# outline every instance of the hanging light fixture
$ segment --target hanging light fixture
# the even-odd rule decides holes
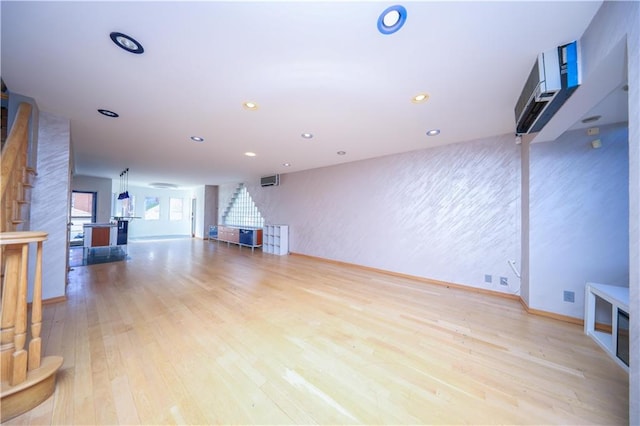
[[[120,175],[120,192],[118,196],[118,200],[122,200],[130,198],[128,191],[128,173],[129,169],[127,167]]]
[[[120,179],[119,184],[119,191],[118,200],[124,199],[123,198],[123,172],[121,172],[119,176]]]

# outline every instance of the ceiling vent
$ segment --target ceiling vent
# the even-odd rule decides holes
[[[279,184],[279,174],[263,177],[261,179],[261,186],[263,187],[274,186],[278,186]]]
[[[541,130],[549,121],[580,84],[579,65],[579,56],[578,41],[570,43],[544,52],[539,55],[531,71],[515,107],[516,131],[518,135],[537,132]]]

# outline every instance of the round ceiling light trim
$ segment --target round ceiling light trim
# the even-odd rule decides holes
[[[438,129],[433,129],[426,132],[427,137],[428,136],[435,136],[439,135],[441,131]]]
[[[306,132],[301,134],[301,137],[305,139],[311,139],[313,138],[313,134],[311,133]]]
[[[337,155],[346,155],[346,151],[337,151]]]
[[[204,140],[204,138],[197,136],[191,136],[190,139],[195,142],[203,142]]]
[[[581,120],[582,123],[589,123],[597,121],[602,117],[599,115],[595,115],[593,116],[587,117]]]
[[[405,24],[407,16],[406,8],[400,5],[393,5],[384,10],[378,18],[377,25],[379,32],[385,35],[393,34],[399,30]]]
[[[248,157],[255,157],[256,155],[256,153],[252,152],[248,151],[250,152],[245,152],[244,155]]]
[[[117,118],[120,116],[117,113],[106,109],[98,109],[97,111],[101,114],[108,117],[113,118]]]
[[[416,95],[411,99],[411,101],[412,103],[417,104],[423,103],[429,100],[429,94],[425,93],[421,93]]]
[[[138,54],[143,54],[144,50],[143,46],[136,40],[132,37],[122,33],[118,32],[111,32],[110,35],[111,40],[119,47],[131,53]]]
[[[250,101],[245,101],[247,102],[243,102],[242,107],[248,110],[254,111],[258,109],[258,104],[254,102]]]
[[[178,189],[178,185],[170,183],[156,182],[148,184],[150,187],[158,189]]]

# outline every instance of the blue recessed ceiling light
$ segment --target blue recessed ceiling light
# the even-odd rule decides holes
[[[402,5],[395,5],[389,7],[382,12],[378,19],[377,25],[379,32],[386,35],[388,34],[392,34],[398,31],[405,23],[407,16],[407,11]]]

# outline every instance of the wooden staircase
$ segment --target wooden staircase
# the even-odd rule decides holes
[[[23,102],[19,107],[11,131],[2,146],[0,191],[2,203],[0,211],[0,239],[2,283],[0,321],[0,363],[1,399],[0,421],[4,422],[35,407],[45,400],[54,392],[56,373],[63,363],[62,357],[56,356],[41,357],[41,341],[42,315],[42,249],[48,233],[29,230],[31,190],[36,172],[28,163],[28,141],[31,106]],[[29,282],[29,246],[36,246],[35,272],[33,279],[33,295],[30,312],[27,301]]]

